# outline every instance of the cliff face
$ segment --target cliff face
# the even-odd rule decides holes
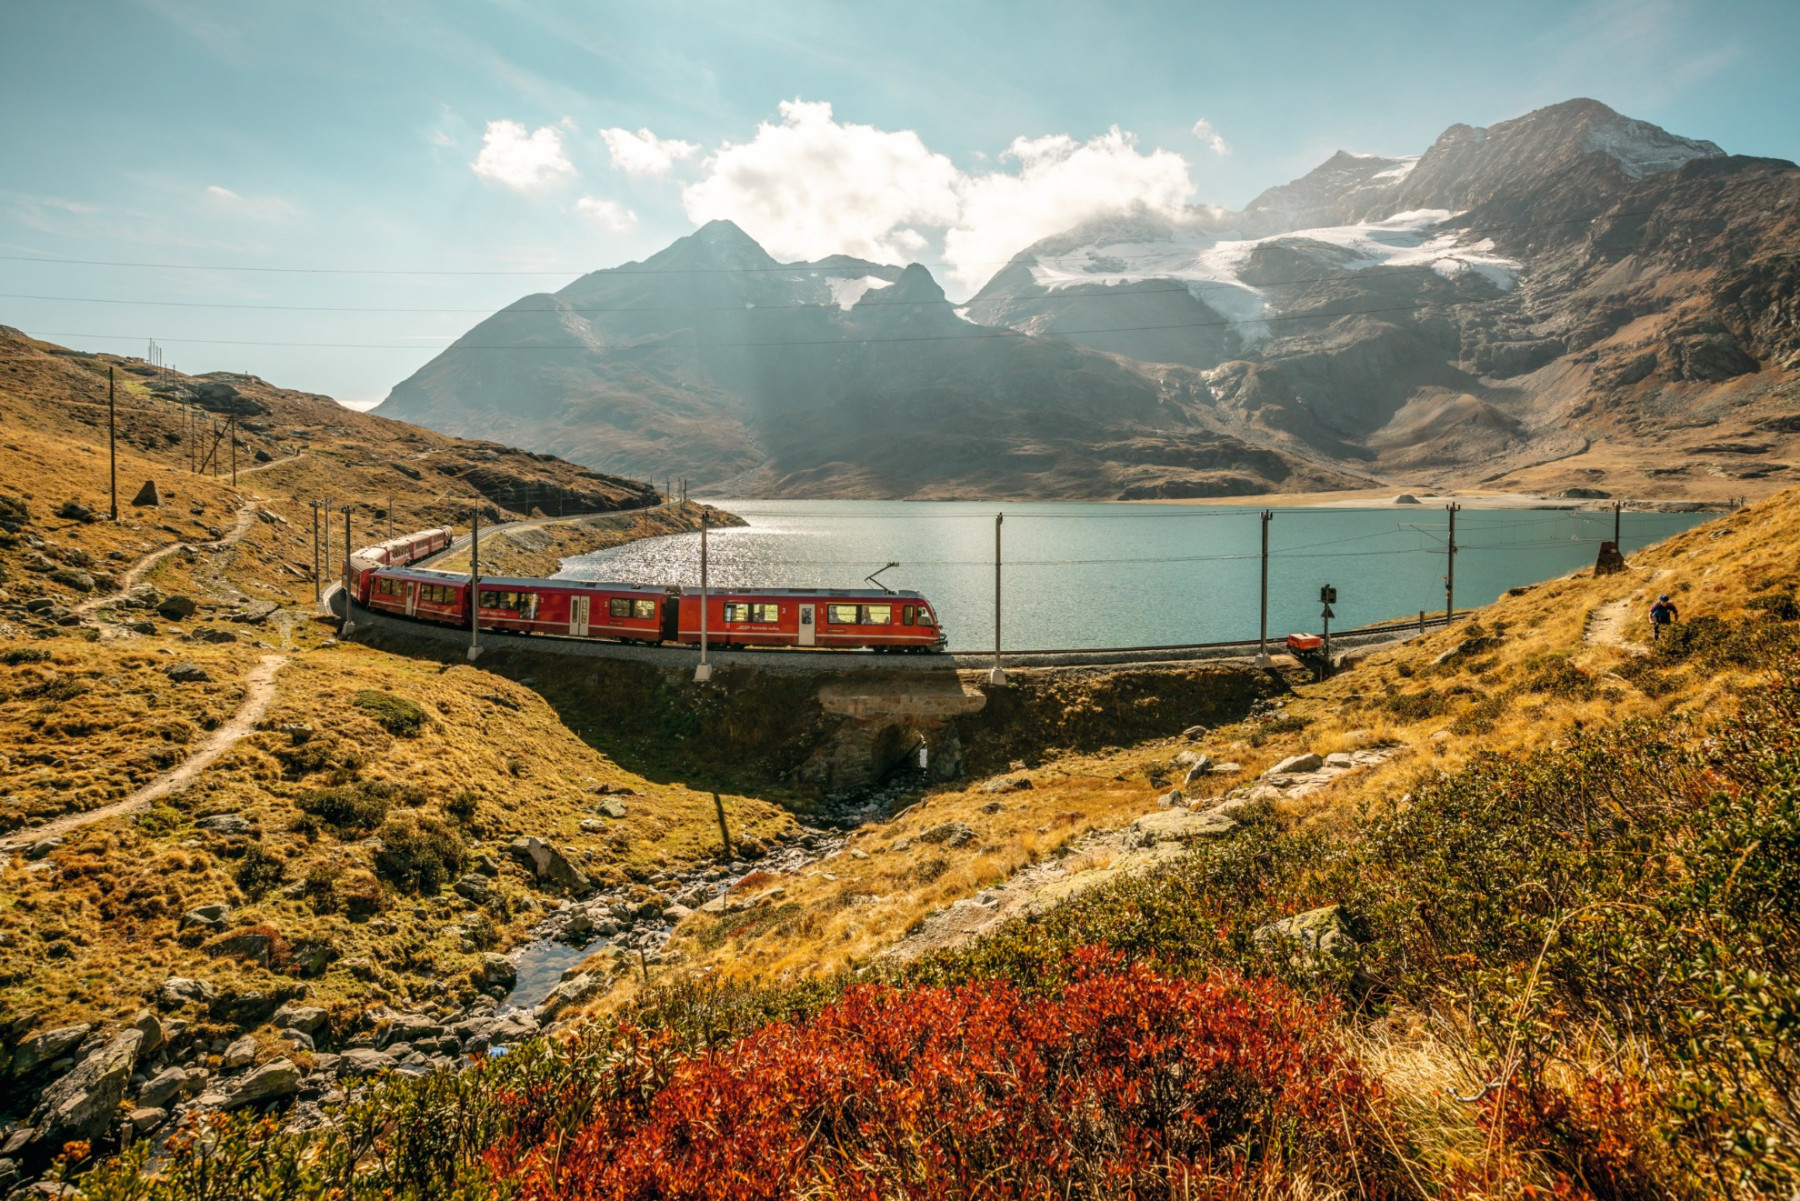
[[[1266,191],[1238,214],[1198,208],[1184,218],[1120,213],[1045,239],[1017,255],[965,307],[952,307],[928,272],[843,257],[782,265],[730,222],[715,222],[642,263],[591,273],[557,293],[526,297],[483,323],[393,391],[380,411],[458,434],[498,438],[634,475],[686,475],[704,487],[773,496],[1147,497],[1224,495],[1417,482],[1684,493],[1700,498],[1754,492],[1788,480],[1799,420],[1800,306],[1800,167],[1743,158],[1578,99],[1484,129],[1454,125],[1419,157],[1335,156],[1302,179]]]

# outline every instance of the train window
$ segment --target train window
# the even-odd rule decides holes
[[[400,581],[390,578],[382,578],[377,581],[377,593],[384,596],[399,596],[401,592],[401,586]]]
[[[723,621],[730,622],[749,621],[751,605],[742,603],[724,603],[723,608]]]
[[[616,618],[626,618],[632,616],[632,601],[627,598],[614,597],[609,600],[608,608],[609,616]]]
[[[831,604],[827,607],[827,622],[834,625],[858,623],[858,606],[846,604]]]
[[[641,599],[633,602],[633,616],[640,619],[654,619],[657,615],[657,603],[653,600]]]
[[[863,606],[861,624],[880,625],[886,625],[891,624],[893,610],[891,605],[881,604]]]
[[[762,623],[774,623],[780,621],[780,606],[772,603],[758,603],[749,606],[751,613],[749,620]]]
[[[426,584],[420,586],[420,600],[425,603],[444,604],[455,603],[457,599],[456,594],[450,586]]]
[[[479,603],[481,608],[494,609],[515,609],[519,607],[517,593],[495,590],[483,589],[480,593]]]

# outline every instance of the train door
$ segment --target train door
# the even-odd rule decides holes
[[[802,646],[813,646],[817,645],[816,634],[816,623],[815,618],[816,608],[815,604],[799,604],[799,627],[798,644]]]
[[[416,615],[416,609],[420,584],[416,581],[407,581],[404,583],[405,593],[404,607],[406,615],[410,617]]]
[[[664,600],[662,612],[660,635],[661,640],[667,642],[679,642],[679,617],[680,601],[678,595],[667,595]]]
[[[588,635],[590,598],[585,596],[576,596],[571,599],[569,630],[573,636],[584,637]]]

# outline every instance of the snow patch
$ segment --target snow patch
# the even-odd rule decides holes
[[[1245,344],[1261,343],[1269,337],[1268,318],[1275,307],[1267,290],[1245,283],[1239,276],[1256,248],[1267,244],[1316,242],[1349,252],[1349,258],[1320,273],[1386,267],[1429,269],[1449,279],[1471,271],[1505,291],[1516,283],[1520,264],[1497,254],[1491,238],[1462,246],[1457,231],[1442,231],[1437,228],[1457,215],[1447,210],[1413,210],[1382,220],[1343,226],[1316,228],[1252,239],[1221,239],[1197,233],[1174,231],[1161,240],[1094,243],[1055,255],[1039,255],[1030,268],[1035,283],[1051,291],[1082,284],[1121,285],[1155,278],[1187,282],[1189,293],[1225,318]]]
[[[891,281],[872,276],[865,276],[854,279],[832,278],[828,281],[833,303],[842,310],[848,311],[869,291],[891,286]]]
[[[1696,159],[1722,157],[1725,152],[1713,142],[1689,139],[1672,134],[1654,125],[1616,114],[1609,120],[1590,125],[1585,136],[1585,150],[1603,152],[1613,159],[1627,176],[1634,179],[1675,170]]]
[[[1395,165],[1372,176],[1371,180],[1379,180],[1398,181],[1408,176],[1417,165],[1422,156],[1408,156],[1400,158]]]

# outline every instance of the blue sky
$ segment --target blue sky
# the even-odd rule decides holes
[[[141,354],[152,336],[182,370],[249,370],[281,384],[372,402],[488,311],[588,270],[646,256],[710,216],[732,216],[783,258],[846,251],[929,264],[954,295],[965,295],[1011,253],[1076,219],[1132,202],[1240,206],[1263,188],[1303,174],[1337,149],[1416,155],[1449,123],[1487,124],[1580,94],[1734,152],[1800,159],[1800,78],[1788,60],[1800,39],[1800,4],[1615,0],[1580,3],[1069,3],[569,2],[10,0],[0,47],[0,255],[184,265],[207,270],[0,261],[0,321],[75,346]]]

